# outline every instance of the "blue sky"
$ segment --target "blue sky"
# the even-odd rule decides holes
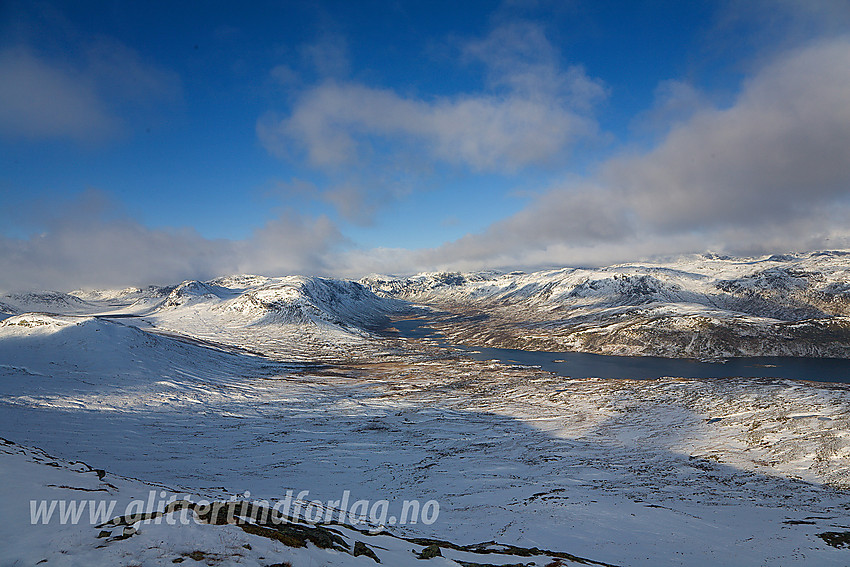
[[[706,250],[753,253],[846,246],[847,197],[850,186],[850,43],[850,8],[845,1],[643,2],[541,1],[485,2],[3,2],[0,19],[0,287],[71,287],[141,284],[240,272],[310,273],[356,277],[367,273],[599,264]]]

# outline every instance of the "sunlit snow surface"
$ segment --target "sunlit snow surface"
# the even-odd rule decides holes
[[[144,317],[104,319],[86,315],[100,310],[121,313],[121,292],[83,297],[69,315],[19,314],[0,322],[0,436],[68,460],[83,460],[94,468],[210,498],[250,491],[254,498],[278,499],[288,490],[310,490],[310,499],[332,500],[348,489],[354,498],[375,500],[436,499],[441,507],[437,523],[392,527],[393,534],[443,538],[462,545],[486,541],[561,551],[607,563],[627,565],[843,565],[850,562],[850,550],[828,546],[817,534],[850,530],[845,489],[850,486],[850,390],[840,385],[745,379],[628,381],[566,380],[538,370],[463,359],[426,343],[374,335],[380,318],[406,313],[401,302],[379,298],[347,283],[309,279],[232,279],[125,294],[124,311]],[[1,547],[26,564],[32,558],[28,498],[43,498],[50,473],[18,450],[0,453],[7,506],[2,507]],[[56,527],[68,564],[131,564],[147,542],[182,542],[189,537],[211,547],[216,537],[159,528],[96,551],[92,534]],[[314,554],[284,556],[295,565],[373,565],[371,558]],[[221,559],[220,564],[263,564],[255,554]]]

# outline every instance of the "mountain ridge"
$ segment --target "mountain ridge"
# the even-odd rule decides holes
[[[625,263],[597,268],[568,267],[527,273],[522,271],[426,272],[410,276],[370,276],[358,280],[300,276],[273,277],[241,274],[161,286],[107,290],[8,294],[0,298],[1,319],[31,311],[79,315],[134,315],[162,329],[210,339],[236,327],[271,326],[295,334],[299,328],[328,344],[348,338],[364,337],[388,327],[392,318],[430,311],[434,326],[452,342],[472,347],[492,346],[530,350],[567,351],[717,360],[730,357],[776,355],[850,358],[850,251],[820,251],[745,258],[709,254],[686,256],[667,261]]]
[[[832,251],[750,258],[735,258],[706,255],[686,257],[665,263],[630,263],[598,268],[568,268],[530,272],[433,272],[398,278],[374,276],[361,280],[378,294],[424,304],[440,312],[434,326],[453,342],[470,346],[491,346],[529,350],[576,351],[603,354],[715,359],[739,356],[778,355],[850,358],[850,252]]]

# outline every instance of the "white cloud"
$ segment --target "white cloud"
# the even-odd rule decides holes
[[[659,131],[665,133],[673,126],[687,120],[700,111],[710,106],[706,96],[690,83],[677,80],[664,80],[655,89],[653,106],[648,110],[637,115],[632,121],[632,127],[640,133]]]
[[[306,274],[315,275],[333,274],[337,271],[332,259],[338,248],[345,244],[345,240],[333,222],[325,216],[310,218],[288,211],[265,225],[246,240],[226,243],[224,249],[234,254],[235,270],[218,269],[218,273]]]
[[[404,272],[444,268],[458,269],[575,264],[602,264],[653,255],[712,250],[737,254],[850,246],[850,45],[848,38],[835,38],[785,52],[752,74],[729,107],[712,106],[688,84],[671,82],[661,86],[659,99],[673,125],[651,150],[611,158],[585,179],[568,179],[535,196],[526,208],[478,233],[429,250],[353,249],[329,219],[284,214],[244,241],[208,240],[192,231],[151,230],[129,219],[109,220],[101,206],[99,215],[81,215],[78,211],[46,220],[47,232],[26,240],[0,238],[0,287],[64,287],[174,281],[237,272],[330,274],[355,277],[370,272]],[[513,170],[564,151],[577,134],[573,119],[592,131],[592,120],[580,110],[582,100],[591,106],[601,94],[565,72],[555,73],[547,53],[523,63],[535,50],[502,52],[484,42],[468,47],[467,58],[489,57],[488,93],[436,99],[416,98],[351,82],[326,81],[303,92],[290,115],[281,120],[261,124],[260,131],[271,150],[289,151],[298,140],[314,165],[343,172],[324,189],[297,179],[280,189],[290,198],[330,200],[349,218],[367,218],[383,199],[394,199],[393,175],[406,166],[374,154],[373,139],[421,150],[425,158],[484,171]],[[361,174],[360,159],[371,166],[379,162],[384,179],[373,188]],[[525,31],[531,46],[541,38]],[[408,160],[403,149],[389,157]],[[498,39],[508,44],[514,28]]]
[[[599,82],[588,77],[580,67],[561,68],[556,54],[538,26],[524,24],[498,28],[484,40],[468,44],[463,51],[465,60],[483,62],[487,71],[488,91],[433,98],[405,96],[391,90],[372,87],[351,81],[326,80],[302,92],[286,116],[266,116],[258,124],[258,133],[265,146],[276,155],[291,157],[302,150],[311,166],[332,171],[358,167],[365,162],[380,166],[382,161],[435,161],[483,172],[513,172],[527,166],[562,158],[575,142],[596,132],[596,124],[590,113],[593,104],[604,96],[605,91]]]
[[[458,63],[475,73],[484,72],[481,90],[446,96],[417,96],[348,79],[344,42],[331,36],[300,51],[320,80],[309,86],[293,78],[290,67],[274,68],[272,74],[290,86],[291,108],[286,114],[269,113],[257,121],[257,134],[262,144],[275,156],[305,165],[319,172],[326,181],[313,197],[333,206],[341,218],[361,225],[370,224],[381,209],[405,195],[430,185],[426,180],[449,170],[489,174],[516,173],[532,165],[562,166],[576,143],[596,136],[598,128],[592,113],[594,105],[608,94],[600,82],[591,78],[578,66],[563,68],[558,53],[537,24],[513,23],[497,27],[485,38],[458,46]]]

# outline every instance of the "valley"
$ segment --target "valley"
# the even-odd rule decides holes
[[[653,380],[574,378],[526,364],[471,356],[464,350],[491,345],[546,346],[521,333],[530,328],[552,330],[551,345],[578,331],[565,322],[581,316],[601,329],[648,311],[678,313],[709,301],[680,282],[690,277],[705,289],[718,289],[707,276],[687,276],[681,264],[662,286],[638,294],[620,266],[577,277],[574,272],[486,275],[422,275],[406,279],[368,278],[358,282],[309,277],[238,276],[159,287],[93,291],[10,294],[1,298],[7,315],[0,324],[0,436],[7,440],[0,457],[5,479],[3,538],[13,564],[115,564],[130,556],[139,564],[159,564],[196,553],[209,565],[368,565],[376,560],[353,553],[358,540],[386,565],[419,565],[424,548],[436,544],[442,556],[426,560],[434,565],[769,565],[846,564],[847,505],[850,486],[850,385],[727,374],[723,363],[712,378],[657,377]],[[296,525],[333,530],[346,543],[324,548],[310,542],[294,547],[251,523],[178,525],[132,522],[132,537],[106,536],[92,525],[30,524],[31,498],[93,498],[84,489],[125,504],[153,488],[163,491],[160,517],[178,517],[166,500],[275,501],[307,491]],[[843,324],[845,257],[835,254],[780,260],[699,260],[724,278],[755,282],[749,307],[716,291],[711,309],[719,327],[744,318],[765,333],[779,325]],[[403,501],[438,502],[440,515],[431,523],[393,523],[380,514],[358,526],[309,521],[304,515],[311,501],[336,502],[347,491],[354,501],[386,502],[395,519]],[[810,355],[843,353],[842,333],[828,349],[805,331],[793,330],[795,347]],[[673,348],[678,335],[664,332],[633,354]],[[709,331],[699,357],[732,356],[744,351],[716,350],[720,340]],[[755,356],[775,354],[778,348],[753,342],[746,352]],[[25,536],[36,532],[51,543],[41,552]],[[443,335],[401,322],[424,318]],[[105,478],[77,480],[87,470],[104,470]],[[787,276],[798,263],[806,265],[810,276]],[[472,553],[473,546],[497,541],[487,553]],[[759,275],[766,270],[787,275],[773,280]],[[606,357],[621,362],[627,374],[629,357]],[[605,273],[618,285],[598,284]]]

